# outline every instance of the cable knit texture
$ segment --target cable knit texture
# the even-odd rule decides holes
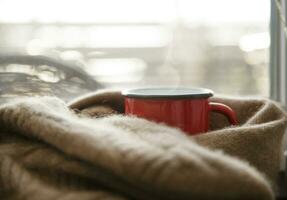
[[[215,114],[211,116],[211,132],[192,137],[186,135],[178,129],[137,118],[123,115],[124,107],[124,100],[120,92],[104,91],[83,96],[68,104],[56,98],[51,97],[23,98],[1,106],[0,113],[0,199],[22,200],[77,200],[103,199],[119,200],[134,199],[139,200],[168,199],[241,199],[268,200],[274,198],[270,183],[274,178],[279,166],[280,149],[282,136],[286,125],[286,117],[283,111],[271,101],[265,100],[246,100],[215,98],[211,101],[226,103],[231,106],[238,114],[240,125],[235,127],[229,127],[225,119]]]

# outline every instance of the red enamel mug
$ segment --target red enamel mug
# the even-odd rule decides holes
[[[132,89],[123,91],[122,93],[125,97],[125,114],[132,115],[153,121],[167,124],[174,127],[178,127],[188,134],[192,135],[207,132],[209,128],[209,116],[211,111],[220,113],[226,116],[232,125],[236,125],[238,124],[235,112],[225,104],[209,102],[209,97],[213,96],[213,92],[211,90],[202,88],[141,88],[139,89]]]

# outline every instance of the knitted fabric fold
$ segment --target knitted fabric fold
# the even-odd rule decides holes
[[[270,101],[252,100],[212,99],[213,101],[226,103],[235,109],[239,116],[240,126],[226,127],[225,120],[213,114],[211,121],[211,127],[213,131],[193,137],[188,136],[178,129],[164,125],[133,117],[123,115],[123,98],[119,92],[100,92],[81,97],[68,105],[59,99],[51,97],[31,98],[18,99],[11,103],[0,106],[0,199],[35,200],[62,199],[66,200],[83,199],[111,199],[115,200],[130,199],[148,200],[159,199],[274,199],[270,181],[274,175],[278,165],[280,143],[286,123],[286,117],[283,111]],[[234,139],[226,141],[231,134]]]

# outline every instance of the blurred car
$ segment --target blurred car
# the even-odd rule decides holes
[[[74,64],[68,63],[48,57],[44,56],[16,55],[0,55],[0,102],[7,101],[7,99],[13,98],[17,96],[30,96],[49,95],[56,96],[66,101],[82,94],[97,90],[98,89],[103,88],[103,86],[86,73],[81,67]]]

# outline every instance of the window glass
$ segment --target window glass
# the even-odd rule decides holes
[[[153,85],[206,87],[214,90],[214,92],[235,95],[253,95],[268,96],[269,90],[268,70],[269,30],[270,1],[266,0],[199,0],[72,0],[51,0],[47,1],[31,0],[0,0],[0,53],[22,53],[32,55],[45,55],[77,65],[106,87],[121,88],[149,86]],[[51,77],[54,73],[49,73],[44,76],[48,80],[56,81]]]

